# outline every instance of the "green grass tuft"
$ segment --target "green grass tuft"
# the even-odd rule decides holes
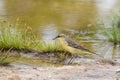
[[[37,43],[38,45],[37,44],[37,49],[42,51],[43,52],[57,52],[64,51],[60,44],[59,43],[55,41],[54,43],[46,43],[45,41],[41,41]]]
[[[48,43],[47,43],[39,38],[40,37],[34,34],[36,33],[33,33],[31,28],[29,27],[28,26],[26,30],[22,30],[18,28],[19,26],[17,23],[13,25],[10,24],[6,22],[5,22],[1,24],[0,25],[1,25],[0,38],[0,49],[10,49],[10,48],[18,50],[37,50],[43,52],[52,52],[63,51],[62,47],[61,46],[58,42]]]
[[[0,54],[0,66],[8,66],[11,61],[12,60],[9,60],[10,55],[9,52],[11,49],[7,50],[9,51],[3,52],[1,51],[4,49],[1,49]]]
[[[18,50],[23,50],[27,51],[26,50],[30,51],[34,50],[40,52],[62,52],[64,51],[60,44],[57,42],[56,41],[52,43],[47,43],[39,38],[40,37],[34,34],[36,33],[33,33],[31,28],[29,27],[28,26],[26,30],[22,30],[17,27],[20,27],[19,24],[15,23],[17,24],[12,25],[6,22],[2,22],[4,23],[0,23],[0,49],[7,50],[11,49]],[[0,55],[0,65],[9,63],[8,56],[10,55],[4,54],[1,52]]]
[[[108,41],[114,42],[115,44],[120,43],[120,29],[115,27],[111,30],[110,31],[106,31],[105,33],[106,37],[107,37]]]
[[[115,44],[119,44],[120,42],[120,16],[119,16],[115,17],[115,18],[113,22],[112,29],[108,30],[105,31],[105,35],[108,40],[109,41],[113,42]]]

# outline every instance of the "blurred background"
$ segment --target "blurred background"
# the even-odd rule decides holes
[[[20,28],[25,29],[26,27],[26,25],[32,27],[32,29],[40,35],[44,40],[48,40],[60,33],[70,34],[74,35],[75,34],[83,35],[84,37],[85,33],[87,36],[88,34],[92,36],[93,33],[99,34],[101,32],[101,24],[106,26],[102,26],[103,27],[111,28],[111,23],[112,17],[115,13],[119,11],[120,5],[119,6],[120,0],[21,0],[0,0],[0,17],[3,19],[7,20],[11,23],[15,24],[17,20],[20,26]]]

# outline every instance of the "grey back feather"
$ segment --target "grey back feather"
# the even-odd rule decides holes
[[[78,49],[92,53],[96,54],[93,52],[92,52],[89,50],[79,45],[66,36],[64,36],[66,41],[67,41],[69,47],[70,46],[75,48]]]

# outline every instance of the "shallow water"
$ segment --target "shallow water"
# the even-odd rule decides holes
[[[59,33],[73,34],[78,32],[80,34],[89,34],[96,33],[99,29],[100,31],[99,25],[103,24],[107,26],[105,27],[111,27],[110,25],[112,13],[113,13],[119,10],[120,6],[119,5],[120,0],[109,1],[111,0],[85,0],[87,1],[79,0],[65,0],[57,1],[59,0],[53,1],[54,0],[49,1],[45,0],[26,0],[22,1],[16,0],[11,0],[9,3],[9,0],[0,0],[0,14],[1,18],[6,19],[12,23],[14,24],[19,19],[18,24],[19,22],[20,28],[24,28],[28,26],[32,27],[34,31],[35,31],[45,40],[49,40]]]
[[[9,3],[9,0],[0,0],[0,16],[3,18],[8,19],[11,23],[15,23],[15,22],[19,17],[19,23],[23,29],[24,26],[25,28],[25,24],[31,26],[36,32],[37,30],[40,35],[41,33],[43,37],[47,36],[48,38],[48,35],[52,37],[53,36],[59,33],[67,33],[70,31],[68,30],[83,31],[96,31],[96,27],[100,27],[98,26],[95,25],[106,23],[104,24],[108,25],[110,21],[107,19],[110,19],[112,14],[112,12],[114,12],[118,10],[120,8],[119,3],[120,1],[118,0],[111,1],[109,0],[85,0],[87,1],[79,0],[65,0],[57,1],[59,0],[53,1],[54,0],[49,1],[45,0],[26,0],[22,1],[16,0],[11,0]]]

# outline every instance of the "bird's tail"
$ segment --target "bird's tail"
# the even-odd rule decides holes
[[[90,51],[88,51],[88,52],[96,55],[102,58],[103,58],[103,56],[94,52]]]

